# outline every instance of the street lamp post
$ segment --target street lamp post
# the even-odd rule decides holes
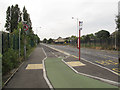
[[[81,21],[79,21],[79,35],[77,48],[79,49],[79,62],[80,60],[80,50],[81,44],[80,46],[81,42],[80,44],[80,39],[82,27],[81,27],[83,22]],[[76,18],[77,20],[77,31],[78,29],[78,18]],[[74,19],[74,17],[71,18]]]
[[[73,18],[71,19],[76,19],[77,21],[77,31],[78,29],[78,18],[71,17]]]

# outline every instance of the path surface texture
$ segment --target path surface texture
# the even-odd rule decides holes
[[[56,49],[45,44],[39,44],[31,54],[29,58],[25,61],[24,62],[15,74],[9,81],[5,86],[4,89],[7,88],[38,88],[38,90],[43,88],[50,89],[69,88],[67,89],[71,88],[75,89],[76,88],[94,88],[99,89],[97,88],[102,88],[105,90],[110,90],[111,87],[113,89],[111,90],[116,90],[118,89],[117,84],[118,80],[118,76],[114,73],[108,70],[95,65],[85,61],[85,60],[78,61],[78,58],[68,53],[58,50],[58,48],[56,48]]]
[[[41,47],[40,46],[39,44],[36,49],[32,52],[30,56],[23,64],[15,74],[13,77],[8,83],[5,87],[6,88],[49,88],[43,76],[43,71],[42,67],[43,69],[42,64],[42,60],[46,57]]]
[[[44,45],[42,45],[43,48],[46,54],[47,58],[45,61],[45,64],[47,75],[50,81],[54,88],[116,88],[118,87],[109,84],[102,81],[98,80],[82,75],[79,74],[74,71],[67,65],[67,61],[63,60],[69,58],[68,56],[55,50],[51,49],[51,48]],[[79,68],[81,68],[80,66]]]

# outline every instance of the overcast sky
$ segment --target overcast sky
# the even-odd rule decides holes
[[[118,1],[120,0],[0,0],[0,30],[4,29],[4,25],[6,20],[6,13],[7,7],[13,5],[18,4],[22,12],[23,7],[25,6],[29,14],[31,19],[34,32],[38,34],[41,39],[46,38],[48,39],[51,38],[65,37],[70,37],[68,36],[74,35],[78,36],[77,33],[78,33],[77,26],[77,22],[76,18],[77,18],[82,21],[83,21],[83,29],[81,33],[83,35],[94,33],[102,29],[107,30],[111,33],[115,31],[116,24],[115,23],[115,17],[118,13]],[[72,17],[75,17],[75,19],[72,19]],[[42,28],[39,28],[40,27]]]

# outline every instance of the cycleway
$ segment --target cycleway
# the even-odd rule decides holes
[[[68,66],[63,59],[63,58],[67,58],[67,55],[64,55],[64,54],[50,48],[43,45],[44,53],[46,54],[47,58],[44,62],[45,62],[45,65],[48,78],[49,79],[51,83],[54,88],[117,88],[117,86],[114,86],[109,84],[102,81],[87,77],[88,76],[81,75],[76,73],[69,67]]]
[[[59,88],[104,88],[109,89],[107,88],[112,88],[116,90],[117,88],[117,86],[111,85],[102,81],[95,79],[76,73],[66,64],[68,59],[67,60],[68,56],[55,50],[45,46],[46,45],[40,45],[40,43],[32,53],[28,59],[24,62],[15,74],[6,85],[4,88],[4,89],[7,88],[45,88],[50,89],[50,87],[51,85],[54,89]],[[87,64],[83,62],[83,64],[87,65]]]

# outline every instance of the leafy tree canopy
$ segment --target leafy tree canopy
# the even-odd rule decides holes
[[[99,31],[96,33],[95,34],[97,38],[102,39],[106,39],[110,37],[110,33],[109,32],[105,30],[100,30],[102,31]]]

